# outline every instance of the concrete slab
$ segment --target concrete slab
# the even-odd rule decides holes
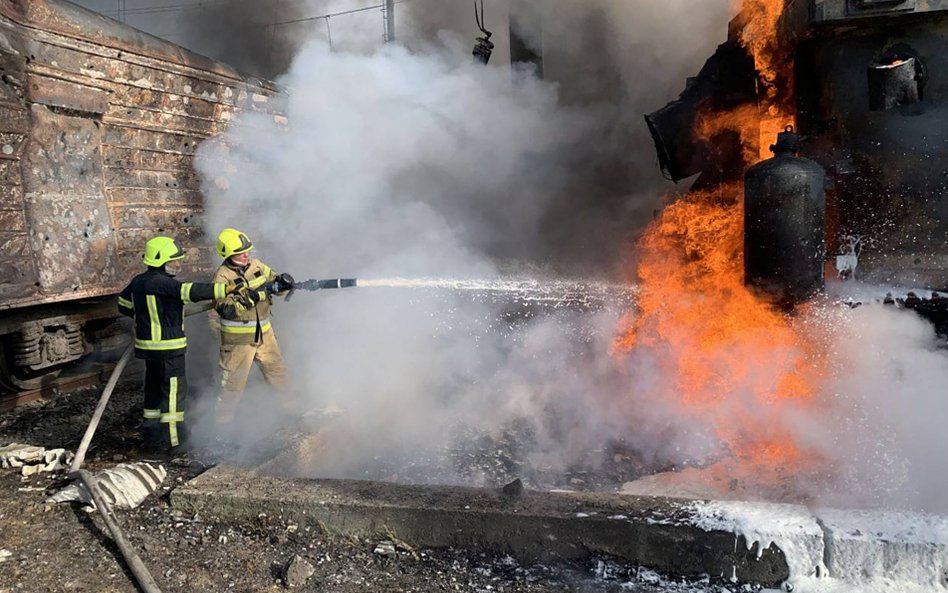
[[[268,520],[308,525],[328,532],[361,538],[396,537],[418,547],[455,547],[510,555],[522,561],[576,560],[601,553],[672,575],[734,578],[740,582],[775,585],[789,578],[787,559],[775,544],[750,541],[721,523],[722,528],[704,523],[708,517],[691,501],[615,494],[525,491],[519,496],[507,496],[498,491],[466,487],[406,485],[367,481],[319,479],[313,480],[277,478],[255,471],[223,465],[214,468],[172,492],[172,506],[181,511],[230,520],[256,522],[265,514]]]

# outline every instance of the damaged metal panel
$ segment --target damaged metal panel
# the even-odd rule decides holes
[[[27,79],[27,99],[32,102],[94,115],[100,115],[106,112],[109,106],[108,92],[102,90],[65,81],[32,74],[28,74]]]
[[[272,113],[279,110],[279,89],[270,83],[243,76],[226,66],[62,0],[0,0],[0,66],[5,84],[0,84],[0,244],[4,248],[0,260],[5,269],[14,270],[4,258],[18,257],[14,284],[0,278],[0,309],[116,293],[140,267],[142,243],[159,232],[177,237],[194,256],[194,265],[210,267],[212,249],[201,229],[203,206],[192,158],[201,142],[222,132],[237,112],[244,109]]]
[[[100,147],[101,137],[98,123],[90,119],[57,113],[42,105],[33,104],[31,108],[33,123],[32,135],[24,157],[23,178],[27,190],[24,195],[32,233],[31,240],[38,264],[40,287],[46,293],[95,289],[101,285],[110,290],[116,281],[112,258],[115,248],[112,238],[112,226],[102,183]]]
[[[38,281],[35,264],[28,240],[29,229],[27,225],[24,206],[23,185],[20,162],[29,129],[29,123],[26,112],[19,100],[18,90],[4,78],[0,83],[0,268],[3,272],[0,276],[0,303],[7,299],[28,298],[36,293]],[[16,56],[8,38],[3,37],[0,50],[4,65],[15,67],[17,60],[9,60]]]
[[[873,17],[889,17],[895,15],[903,16],[916,14],[923,15],[929,13],[948,10],[948,0],[814,0],[811,13],[812,23],[819,23],[863,19]]]
[[[908,15],[864,23],[850,32],[815,36],[803,49],[821,67],[801,94],[807,109],[801,111],[800,123],[813,148],[812,154],[830,173],[835,186],[828,207],[838,227],[836,235],[829,237],[831,245],[846,245],[842,237],[860,237],[863,245],[859,258],[858,277],[867,281],[943,289],[948,287],[948,200],[945,195],[948,170],[948,79],[943,74],[948,71],[948,12],[927,14],[922,21]],[[886,87],[880,89],[872,71],[881,64],[895,66],[913,64],[912,92],[906,93]]]

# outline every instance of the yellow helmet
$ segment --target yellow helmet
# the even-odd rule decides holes
[[[181,259],[185,257],[185,253],[175,242],[173,238],[162,236],[151,238],[146,244],[143,259],[144,264],[151,267],[160,267],[171,261]]]
[[[227,228],[220,232],[217,241],[217,252],[220,257],[226,259],[234,255],[241,254],[250,251],[253,246],[248,236],[244,233],[238,230],[231,228]]]

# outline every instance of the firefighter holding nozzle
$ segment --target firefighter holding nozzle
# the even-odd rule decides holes
[[[277,274],[263,262],[250,256],[253,245],[248,236],[239,230],[228,228],[220,233],[217,240],[217,253],[224,260],[213,277],[214,282],[237,287],[234,291],[215,300],[215,309],[219,316],[221,344],[220,348],[221,388],[218,396],[215,417],[218,427],[226,434],[234,422],[238,406],[254,361],[258,364],[267,383],[274,388],[283,412],[292,416],[297,412],[296,405],[287,388],[287,367],[271,324],[270,315],[273,295],[285,293],[294,287],[294,279],[288,274]]]

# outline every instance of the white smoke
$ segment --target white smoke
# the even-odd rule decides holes
[[[611,253],[598,253],[589,247],[602,243],[603,228],[612,223],[629,239],[638,221],[618,211],[588,219],[584,214],[605,190],[589,155],[615,149],[602,144],[603,101],[565,103],[561,91],[570,81],[544,82],[525,74],[515,78],[507,64],[477,65],[470,56],[470,40],[442,30],[433,38],[409,37],[417,52],[395,44],[360,53],[330,51],[323,38],[304,47],[283,82],[289,89],[285,127],[266,114],[241,114],[221,141],[206,143],[199,154],[210,236],[231,225],[250,233],[264,261],[299,278],[349,276],[366,278],[400,276],[492,277],[503,271],[557,267],[562,254],[583,253],[588,268],[597,273],[610,269],[621,244],[614,239]],[[504,307],[461,294],[373,288],[297,295],[291,304],[277,302],[274,325],[293,372],[295,389],[312,405],[332,403],[347,409],[349,436],[334,449],[337,473],[350,474],[384,452],[413,447],[418,458],[451,439],[457,424],[495,432],[519,419],[527,419],[544,464],[565,467],[614,437],[638,444],[656,458],[680,457],[667,433],[668,412],[653,404],[635,414],[635,401],[625,396],[626,372],[609,353],[622,302],[595,315],[566,310],[540,320],[504,317]],[[683,78],[662,69],[660,87],[680,88]],[[637,152],[654,163],[650,144]],[[559,236],[580,236],[580,241],[551,241]],[[399,30],[412,26],[407,17]]]
[[[413,54],[395,45],[368,54],[330,53],[321,42],[305,47],[284,82],[291,88],[285,112],[291,125],[283,127],[270,116],[244,114],[220,142],[205,144],[199,157],[211,234],[228,225],[249,232],[263,258],[277,270],[292,272],[297,278],[407,276],[496,277],[498,261],[522,258],[538,244],[538,224],[552,196],[560,195],[571,175],[569,155],[590,130],[591,119],[585,112],[559,105],[556,86],[527,77],[513,84],[508,68],[485,68],[473,63],[466,50],[449,38],[438,53]],[[543,383],[558,383],[562,362],[539,356],[529,334],[549,332],[551,353],[561,358],[575,346],[555,326],[513,327],[499,317],[498,307],[463,294],[367,288],[299,295],[289,304],[277,302],[274,325],[294,374],[295,391],[312,406],[333,403],[348,410],[350,438],[338,447],[337,471],[345,473],[394,448],[436,446],[451,437],[445,431],[459,420],[473,426],[504,405],[522,380],[513,371],[524,357],[536,366],[530,373],[545,380],[536,384],[535,416],[552,394]],[[568,398],[584,398],[585,393],[570,391]]]
[[[802,442],[809,443],[831,459],[840,475],[828,492],[818,492],[820,497],[833,504],[860,504],[910,507],[937,512],[948,512],[948,495],[943,487],[948,462],[943,453],[948,445],[948,435],[943,426],[948,414],[948,400],[944,396],[944,385],[948,384],[948,355],[943,338],[936,337],[932,325],[911,312],[873,304],[850,311],[835,311],[830,327],[833,369],[820,395],[817,417],[804,417],[796,428]]]
[[[629,122],[674,96],[725,32],[706,23],[726,20],[730,4],[722,1],[699,13],[691,3],[564,2],[546,15],[547,40],[564,39],[559,51],[571,58],[555,83],[513,77],[506,64],[474,65],[469,54],[473,28],[431,22],[454,11],[417,0],[410,16],[399,22],[419,33],[404,35],[411,50],[397,44],[360,53],[330,52],[324,40],[314,40],[301,51],[283,82],[289,89],[285,127],[266,115],[242,113],[221,141],[203,144],[198,160],[207,202],[207,234],[232,226],[250,233],[264,261],[297,277],[495,277],[502,270],[543,269],[579,253],[587,264],[600,255],[599,271],[611,268],[620,243],[614,238],[644,222],[629,215],[644,209],[630,198],[619,209],[591,209],[590,202],[610,191],[591,164],[613,159],[629,146],[603,133],[604,122]],[[658,465],[708,453],[717,444],[694,419],[683,420],[671,402],[645,396],[666,383],[646,356],[619,360],[609,351],[622,305],[591,314],[565,310],[539,319],[504,316],[504,307],[466,293],[375,288],[299,293],[291,303],[276,302],[274,326],[291,368],[295,393],[312,406],[332,403],[348,411],[331,436],[327,466],[336,475],[357,475],[395,453],[419,461],[449,446],[460,425],[496,432],[525,419],[536,437],[535,463],[563,468],[576,463],[611,439],[621,439]],[[858,309],[833,321],[835,370],[822,393],[820,411],[787,409],[783,420],[803,442],[837,463],[843,475],[828,488],[848,501],[878,485],[878,496],[859,496],[859,502],[946,508],[937,483],[945,468],[938,454],[946,445],[937,425],[946,412],[936,387],[945,383],[944,357],[927,326],[888,311]],[[627,163],[642,174],[640,192],[657,195],[657,169],[644,126],[637,127]],[[603,55],[609,58],[611,83],[584,97]],[[585,54],[596,28],[607,36],[603,52]],[[247,424],[248,433],[270,430],[254,415]],[[247,395],[268,402],[265,388],[257,386]],[[612,254],[596,251],[606,241],[615,245]],[[586,41],[569,36],[576,22]],[[823,484],[816,495],[834,500]],[[610,156],[597,161],[598,149]]]

